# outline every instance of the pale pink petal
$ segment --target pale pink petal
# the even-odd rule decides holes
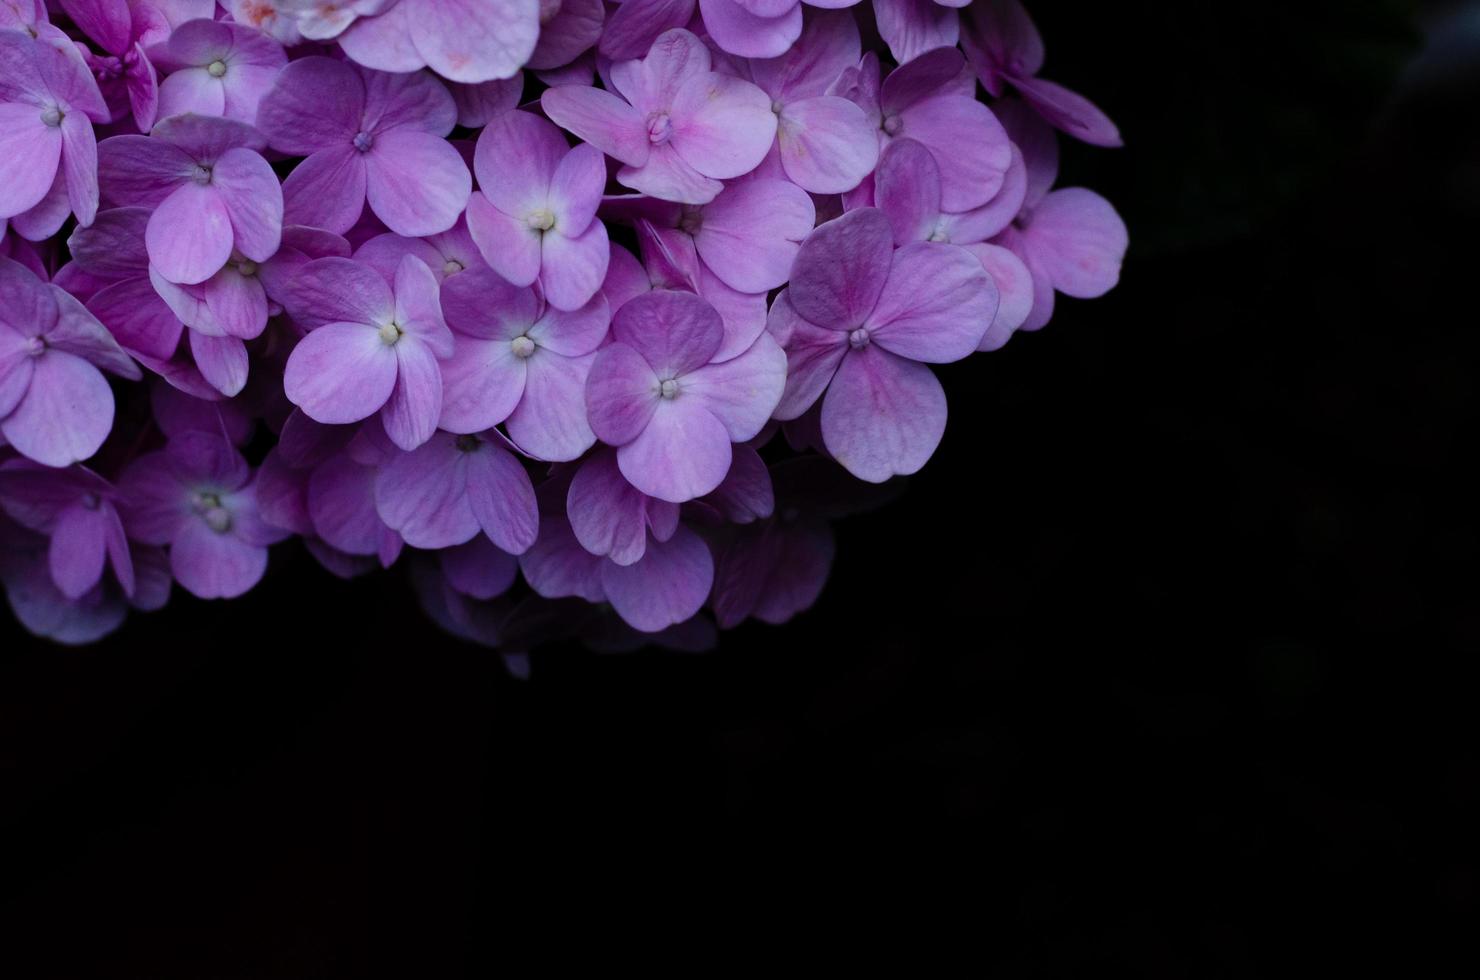
[[[643,559],[627,567],[608,561],[601,568],[601,582],[607,598],[623,620],[635,629],[651,633],[685,621],[697,614],[710,592],[714,574],[713,558],[703,539],[686,527],[679,527],[675,535],[666,542],[650,542]]]
[[[675,378],[706,364],[713,358],[724,335],[723,321],[711,305],[693,293],[668,290],[655,290],[631,299],[613,316],[612,338],[639,352],[660,379]]]
[[[539,0],[402,0],[402,4],[414,7],[408,13],[411,36],[418,52],[432,70],[453,81],[469,83],[508,78],[527,62],[534,49],[539,32]]]
[[[740,292],[761,293],[785,283],[801,242],[814,230],[815,209],[809,194],[795,185],[784,181],[761,179],[734,184],[702,210],[702,223],[693,238],[699,254],[722,281]]]
[[[801,247],[793,266],[788,294],[792,305],[799,314],[816,325],[838,330],[849,330],[862,323],[872,310],[883,288],[891,262],[893,236],[888,219],[877,209],[863,208],[848,212],[818,227]]]
[[[646,125],[640,113],[626,102],[612,93],[586,86],[560,86],[546,90],[541,97],[541,106],[552,121],[592,145],[630,166],[640,167],[647,162],[650,150]]]
[[[312,227],[336,234],[343,234],[355,227],[364,209],[368,180],[365,156],[346,143],[342,146],[314,153],[299,163],[283,182],[284,219],[287,223]]]
[[[390,399],[397,380],[397,356],[392,347],[385,344],[376,330],[359,324],[331,323],[312,331],[298,343],[289,357],[284,374],[284,388],[289,400],[303,409],[314,420],[328,424],[342,424],[359,421],[375,413]]]
[[[527,374],[522,398],[507,420],[508,435],[526,453],[538,459],[549,461],[567,461],[576,459],[594,444],[596,438],[587,419],[584,391],[595,353],[574,357],[566,357],[551,351],[539,350],[527,360]]]
[[[230,533],[218,533],[199,519],[187,523],[181,533],[171,542],[170,555],[171,569],[175,578],[188,592],[201,599],[234,598],[247,592],[259,582],[267,567],[268,548],[248,544]]]
[[[229,214],[221,196],[215,188],[193,182],[182,183],[155,211],[147,224],[146,242],[151,262],[167,280],[182,284],[195,284],[205,281],[223,266],[231,254],[233,237]]]
[[[616,175],[619,183],[661,200],[693,204],[707,204],[724,189],[723,183],[699,173],[682,158],[670,143],[655,147],[641,167],[623,166]]]
[[[963,247],[977,257],[998,288],[999,304],[996,317],[978,345],[978,351],[996,350],[1004,345],[1014,331],[1026,322],[1032,310],[1034,301],[1033,277],[1027,267],[1017,255],[1007,248],[987,243],[976,243]]]
[[[41,110],[31,103],[0,103],[0,218],[13,216],[28,211],[42,201],[51,187],[61,159],[63,142],[61,128],[46,125],[41,119]]]
[[[882,482],[894,476],[916,473],[932,455],[944,432],[947,411],[944,392],[928,366],[896,356],[874,344],[846,355],[823,399],[821,427],[828,452],[853,475],[872,484]]]
[[[373,150],[366,154],[366,193],[371,209],[394,232],[411,238],[450,230],[467,206],[472,187],[471,176],[461,156],[449,142],[426,134],[403,129],[397,129],[377,135]]]
[[[802,11],[799,2],[778,16],[757,16],[733,0],[699,0],[699,7],[703,14],[705,27],[716,43],[728,53],[747,58],[768,58],[780,56],[788,50],[802,33]]]
[[[272,90],[262,101],[255,123],[275,150],[292,155],[309,155],[321,149],[348,147],[360,128],[365,108],[365,89],[360,75],[352,65],[325,57],[314,56],[291,61],[279,74]]]
[[[356,323],[379,327],[393,318],[395,309],[393,294],[389,284],[368,266],[342,257],[332,256],[315,260],[303,266],[287,286],[284,299],[289,314],[306,330],[332,323]]]
[[[249,369],[248,355],[241,339],[229,336],[208,336],[192,329],[188,334],[191,353],[195,363],[201,374],[210,385],[227,397],[233,397],[241,392],[246,383]]]
[[[579,236],[572,238],[553,230],[543,234],[540,281],[546,300],[555,308],[568,311],[580,309],[588,303],[600,288],[606,274],[610,251],[608,236],[603,221],[592,221]]]
[[[270,165],[258,153],[242,148],[227,150],[213,167],[212,183],[225,207],[233,234],[235,249],[253,261],[264,262],[273,257],[281,243],[284,208],[282,189]]]
[[[525,222],[497,209],[480,191],[471,194],[466,213],[467,226],[483,258],[493,270],[510,283],[520,287],[531,286],[540,276],[542,234]]]
[[[686,163],[705,176],[720,179],[730,179],[750,172],[764,159],[776,136],[777,122],[769,97],[754,84],[711,71],[702,82],[692,82],[679,91],[671,106],[672,129],[671,144]]]
[[[786,383],[787,355],[769,333],[763,332],[748,351],[727,361],[707,365],[682,377],[679,399],[698,399],[711,415],[721,420],[732,442],[744,442],[756,436],[769,420],[779,401]]]
[[[399,454],[379,470],[375,488],[377,510],[387,525],[398,531],[409,545],[422,548],[443,548],[467,542],[479,533],[480,526],[467,498],[468,454],[455,446],[456,437],[440,432],[413,452]]]
[[[715,489],[723,479],[731,461],[731,440],[723,423],[707,410],[702,399],[685,397],[683,392],[673,399],[659,399],[655,410],[640,434],[618,450],[618,463],[627,480],[645,494],[675,503],[681,503],[704,495]]]
[[[395,444],[403,450],[410,451],[425,443],[436,430],[442,407],[442,379],[436,356],[428,345],[415,337],[409,335],[401,338],[393,347],[397,364],[397,371],[392,392],[381,413],[381,419],[386,433]]]
[[[999,300],[996,286],[974,255],[959,247],[937,242],[910,242],[895,252],[889,275],[874,311],[865,323],[872,342],[900,356],[930,363],[945,363],[958,360],[973,352],[996,315]]]
[[[1034,211],[1023,235],[1036,260],[1049,277],[1055,289],[1071,297],[1089,299],[1102,296],[1117,284],[1128,243],[1127,227],[1112,205],[1097,193],[1081,188],[1066,188],[1050,193]]]
[[[469,505],[483,531],[494,544],[511,555],[523,554],[534,542],[539,528],[539,517],[534,489],[526,470],[511,453],[492,443],[483,443],[476,449],[467,453],[466,492]]]
[[[26,457],[48,466],[59,467],[90,458],[101,446],[112,426],[114,405],[111,389],[98,369],[80,357],[54,350],[35,358],[28,391],[10,413],[0,420],[0,431],[12,447]]]
[[[571,149],[559,129],[547,120],[532,113],[517,110],[494,117],[479,136],[475,153],[475,169],[479,189],[494,207],[512,217],[522,219],[531,212],[545,207],[554,173]],[[600,175],[600,184],[605,182],[604,166]],[[599,202],[600,188],[599,184],[595,195]]]
[[[884,39],[894,57],[900,64],[904,64],[933,49],[954,46],[959,39],[959,15],[953,7],[939,5],[933,0],[874,0],[874,13],[880,36]]]
[[[853,189],[873,170],[878,159],[878,129],[862,109],[851,101],[834,96],[818,96],[787,103],[779,119],[777,137],[780,162],[788,177],[804,190],[820,194],[842,193]]]
[[[642,355],[632,347],[622,343],[614,343],[599,351],[589,373],[586,389],[586,401],[589,424],[599,439],[611,445],[622,445],[637,437],[649,422],[657,408],[659,379]]]

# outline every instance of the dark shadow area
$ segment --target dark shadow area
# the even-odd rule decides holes
[[[947,902],[939,930],[970,941],[979,966],[1001,976],[1257,977],[1362,964],[1426,976],[1475,921],[1477,554],[1480,339],[1474,309],[1480,193],[1480,5],[1386,3],[1038,2],[1030,4],[1048,43],[1048,76],[1092,97],[1122,126],[1124,151],[1066,146],[1065,179],[1103,192],[1125,215],[1133,241],[1120,289],[1096,303],[1065,301],[1046,330],[942,371],[952,415],[941,451],[898,501],[839,524],[838,564],[818,606],[785,627],[742,626],[708,654],[595,655],[570,647],[536,654],[531,682],[508,678],[496,654],[448,639],[424,619],[403,574],[338,582],[294,546],[276,549],[267,581],[243,601],[210,605],[181,596],[92,649],[55,649],[0,621],[0,921],[46,955],[24,978],[457,976],[497,968],[510,931],[547,898],[574,905],[610,857],[656,865],[713,851],[766,851],[774,902],[823,901],[838,880],[816,871],[820,855],[846,851],[863,900],[881,857],[949,846],[939,889],[894,891],[878,904]],[[620,877],[600,889],[600,905],[636,903]],[[668,899],[708,905],[689,887]]]

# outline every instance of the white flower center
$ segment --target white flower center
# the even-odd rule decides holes
[[[451,276],[463,271],[465,267],[458,261],[449,259],[445,263],[443,269],[444,277]]]
[[[50,127],[59,127],[65,117],[65,113],[57,106],[50,106],[43,110],[40,117],[44,124]]]
[[[532,229],[540,231],[547,231],[555,226],[555,217],[549,209],[540,209],[530,213],[526,219],[528,226]]]
[[[675,379],[666,379],[661,382],[658,391],[660,398],[668,400],[674,399],[680,391],[679,382]]]
[[[378,332],[382,342],[388,346],[392,346],[397,343],[403,334],[399,325],[393,322],[389,322],[379,327]]]
[[[672,128],[670,118],[667,112],[658,111],[648,116],[648,137],[651,144],[663,144],[669,140]]]
[[[522,359],[527,359],[535,352],[536,346],[534,342],[527,336],[522,335],[513,339],[511,343],[511,350],[515,357]]]
[[[851,331],[848,336],[848,340],[851,347],[855,350],[861,350],[869,345],[870,339],[869,331],[862,326]]]
[[[210,63],[207,67],[207,71],[212,77],[221,78],[226,74],[227,66],[225,62],[219,59]]]

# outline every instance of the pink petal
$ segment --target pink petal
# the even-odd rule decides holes
[[[411,36],[418,52],[433,71],[450,80],[468,83],[508,78],[527,62],[534,49],[540,30],[538,0],[401,0],[415,9],[409,11]]]
[[[802,12],[799,2],[778,16],[758,16],[733,0],[699,0],[699,6],[703,14],[705,27],[716,43],[728,53],[747,58],[769,58],[784,55],[802,33]]]
[[[248,356],[242,341],[235,337],[226,336],[212,337],[193,330],[188,333],[191,352],[196,365],[207,382],[226,397],[233,397],[241,392],[246,383],[249,367]]]
[[[604,451],[594,455],[579,468],[571,482],[566,502],[571,529],[583,547],[592,554],[603,556],[620,565],[631,565],[643,556],[648,538],[647,505],[648,498],[635,488],[621,475],[614,452]]]
[[[109,519],[118,520],[111,506],[105,510],[101,507],[90,508],[76,504],[62,510],[52,531],[48,559],[51,576],[59,591],[69,599],[77,600],[93,588],[101,578],[107,557],[106,546]]]
[[[999,300],[995,285],[974,255],[956,246],[932,242],[910,242],[896,251],[886,284],[876,307],[865,324],[872,342],[900,356],[930,363],[945,363],[963,358],[974,351],[996,314]]]
[[[523,221],[497,209],[480,191],[471,194],[466,213],[467,226],[483,258],[494,271],[514,285],[524,287],[532,285],[539,277],[541,265],[541,233]]]
[[[416,450],[398,455],[379,470],[375,488],[377,509],[382,519],[413,547],[442,548],[464,543],[479,534],[480,526],[467,497],[468,454],[457,448],[452,435],[438,434]]]
[[[731,441],[724,424],[711,413],[700,398],[686,398],[682,392],[675,399],[659,399],[655,410],[640,434],[618,450],[618,463],[627,480],[645,494],[679,504],[700,497],[714,490],[724,478],[731,461]]]
[[[265,262],[277,252],[281,242],[284,208],[281,186],[270,165],[258,153],[238,147],[223,154],[213,168],[212,184],[216,188],[228,214],[236,249],[252,261]]]
[[[939,5],[933,0],[874,0],[874,13],[880,36],[885,40],[896,61],[903,65],[934,49],[955,46],[959,37],[959,16],[953,7]]]
[[[407,335],[393,346],[398,369],[392,391],[381,412],[381,420],[386,433],[394,444],[408,452],[426,442],[436,430],[442,407],[442,377],[436,357],[430,347],[415,337]]]
[[[661,200],[693,204],[706,204],[724,189],[723,183],[699,173],[682,158],[670,143],[655,147],[641,167],[624,166],[616,175],[619,183]]]
[[[1090,299],[1104,295],[1117,284],[1128,241],[1126,226],[1112,205],[1097,193],[1081,188],[1067,188],[1050,193],[1034,211],[1024,234],[1027,245],[1058,291],[1075,298]]]
[[[397,357],[395,351],[381,340],[376,330],[359,324],[332,323],[314,330],[300,341],[289,356],[284,375],[284,388],[289,400],[303,409],[314,420],[328,424],[343,424],[359,421],[377,412],[390,399],[397,380]]]
[[[290,315],[303,327],[310,330],[325,324],[338,323],[366,324],[378,327],[394,318],[394,299],[390,286],[367,265],[344,258],[331,256],[315,260],[303,266],[289,284],[284,299]]]
[[[330,148],[348,148],[360,127],[366,105],[364,86],[360,75],[351,65],[325,57],[313,56],[292,61],[279,73],[273,88],[262,101],[255,123],[275,150],[292,155],[310,155],[319,150]]]
[[[201,599],[234,598],[247,592],[259,582],[267,567],[268,548],[247,544],[230,533],[217,533],[200,520],[191,520],[171,543],[170,562],[175,579],[190,593]]]
[[[299,163],[283,182],[284,220],[289,224],[309,226],[336,234],[344,234],[354,228],[364,210],[368,179],[365,157],[348,144],[339,147],[314,153]]]
[[[658,398],[656,392],[659,380],[647,361],[637,350],[623,343],[614,343],[600,350],[590,370],[586,387],[586,402],[589,424],[599,439],[611,445],[622,445],[636,438],[648,424],[657,408]]]
[[[213,76],[203,67],[190,67],[171,73],[158,88],[158,112],[161,118],[191,112],[205,115],[224,116],[226,102],[225,87],[221,79]]]
[[[615,61],[642,58],[659,35],[669,29],[683,26],[689,22],[694,10],[695,0],[627,0],[616,7],[611,13],[601,34],[599,50],[602,55]]]
[[[790,331],[786,346],[788,365],[784,393],[773,414],[777,419],[790,420],[800,417],[811,407],[827,388],[849,348],[846,334],[836,330],[820,328],[790,312],[789,289],[777,298],[771,310],[771,322],[790,319]]]
[[[674,536],[666,542],[650,542],[642,560],[628,567],[609,562],[601,566],[601,581],[606,596],[623,620],[635,629],[651,633],[685,621],[697,614],[709,594],[714,574],[713,558],[703,540],[688,528],[680,526]]]
[[[1001,246],[985,243],[977,243],[962,247],[976,256],[996,284],[999,295],[999,304],[996,317],[978,345],[978,350],[995,350],[1003,346],[1013,333],[1027,321],[1034,303],[1033,277],[1025,264],[1010,250]]]
[[[89,458],[98,451],[113,425],[114,405],[111,389],[97,368],[81,358],[54,350],[34,359],[30,383],[25,395],[10,413],[0,420],[0,430],[13,448],[29,458],[48,466],[60,467]]]
[[[527,361],[515,356],[509,342],[503,339],[489,340],[458,335],[453,356],[442,364],[443,396],[439,426],[451,432],[465,434],[481,432],[504,421],[524,394]]]
[[[720,179],[739,177],[758,166],[769,150],[776,135],[777,121],[768,96],[754,84],[712,71],[702,80],[689,83],[679,91],[671,106],[673,126],[671,144],[686,163],[705,176]]]
[[[528,61],[530,67],[537,70],[558,68],[567,64],[593,47],[601,36],[606,15],[603,0],[563,0],[553,18],[542,25],[538,42]]]
[[[874,196],[876,205],[884,212],[892,227],[896,246],[907,242],[928,240],[934,231],[940,214],[940,184],[939,169],[931,152],[922,144],[912,139],[894,140],[885,150],[874,175]]]
[[[180,185],[154,212],[147,225],[146,242],[151,262],[167,280],[182,284],[196,284],[204,281],[217,272],[230,257],[233,238],[229,214],[220,193],[213,187],[191,181]]]
[[[427,346],[434,355],[444,358],[452,353],[453,337],[445,322],[440,303],[440,285],[436,277],[422,260],[411,254],[403,257],[397,269],[394,282],[395,302],[395,321],[401,330]]]
[[[895,476],[916,473],[932,455],[944,431],[947,411],[944,392],[928,366],[896,356],[874,344],[857,351],[850,351],[835,375],[823,401],[821,425],[828,452],[855,477],[876,484]]]
[[[703,209],[702,224],[693,238],[699,254],[722,281],[740,292],[762,293],[785,283],[801,243],[813,231],[816,213],[811,199],[803,189],[784,181],[760,179],[734,184]]]
[[[1091,145],[1112,148],[1124,146],[1118,129],[1105,113],[1086,98],[1055,83],[1041,79],[1013,79],[1014,86],[1025,101],[1055,127]]]
[[[587,419],[584,391],[587,379],[596,355],[592,353],[575,357],[566,357],[552,351],[539,350],[527,360],[527,375],[521,399],[506,421],[510,437],[524,452],[540,460],[565,461],[577,459],[595,443],[596,438]]]
[[[991,110],[978,101],[957,96],[945,95],[925,99],[910,106],[897,118],[903,123],[898,135],[919,140],[930,149],[940,167],[943,210],[957,212],[970,210],[986,203],[1001,190],[1012,161],[1011,145],[1006,132]]]
[[[523,218],[533,211],[545,207],[554,173],[571,149],[559,129],[545,119],[532,113],[515,110],[493,118],[479,136],[475,153],[475,168],[479,189],[495,208],[514,218]],[[605,184],[605,170],[602,166],[600,185]],[[600,190],[599,185],[595,195],[599,202]]]
[[[819,96],[788,103],[780,116],[777,135],[780,161],[788,177],[805,190],[820,194],[840,193],[853,189],[873,170],[878,159],[877,128],[860,107],[850,101],[834,96]]]
[[[523,554],[534,542],[538,533],[539,517],[534,490],[526,470],[512,454],[492,443],[483,443],[467,455],[466,492],[468,502],[482,529],[491,541],[504,551],[514,555]]]
[[[568,311],[580,309],[588,303],[600,288],[606,274],[610,251],[606,226],[600,221],[592,221],[583,233],[573,239],[553,229],[543,234],[541,242],[542,251],[540,280],[546,300],[555,308]]]
[[[478,536],[465,544],[442,550],[438,555],[440,567],[450,586],[462,594],[485,601],[503,594],[513,585],[519,566],[516,558],[493,545],[485,536]]]
[[[376,510],[374,490],[377,472],[375,468],[361,465],[346,455],[335,455],[314,470],[307,487],[307,505],[314,533],[336,549],[352,555],[377,555],[385,526]]]
[[[365,155],[367,176],[366,193],[371,209],[395,233],[410,237],[435,234],[450,229],[467,206],[472,184],[468,168],[455,148],[444,140],[420,132],[399,129],[378,134],[373,150]]]
[[[585,230],[594,218],[606,185],[607,173],[605,158],[597,148],[589,144],[583,144],[570,149],[559,162],[550,185],[548,203],[555,219],[555,228],[568,237],[575,237]]]
[[[892,253],[892,231],[884,212],[871,208],[853,210],[819,226],[803,244],[793,265],[788,295],[795,311],[815,325],[840,330],[848,330],[863,322],[876,303],[888,274]]]
[[[650,151],[645,122],[636,109],[612,93],[586,86],[558,86],[547,90],[541,95],[541,106],[552,121],[592,145],[630,166],[640,167],[647,162]]]
[[[78,114],[73,114],[63,121],[61,128],[63,144],[61,163],[66,185],[68,202],[80,225],[85,227],[93,222],[99,203],[99,193],[97,145],[92,125]]]
[[[10,217],[27,211],[43,200],[52,186],[62,155],[62,135],[60,127],[50,127],[41,121],[39,108],[29,103],[0,103],[0,217]]]
[[[730,360],[707,365],[683,376],[679,399],[696,399],[723,424],[732,442],[744,442],[755,437],[769,420],[781,397],[786,383],[787,359],[785,352],[769,334],[763,332],[748,351]]]
[[[612,338],[639,352],[660,379],[676,378],[711,361],[724,335],[723,321],[711,305],[693,293],[668,290],[655,290],[634,298],[617,311],[612,324]]]

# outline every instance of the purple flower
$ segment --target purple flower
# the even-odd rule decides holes
[[[258,106],[287,60],[281,45],[248,26],[210,20],[194,20],[179,26],[164,43],[153,50],[153,59],[158,67],[170,73],[159,89],[159,116],[166,117],[186,113],[221,116],[250,124],[256,121]]]
[[[540,282],[546,301],[562,310],[578,310],[592,299],[606,274],[609,249],[605,225],[595,217],[607,179],[604,154],[587,143],[570,148],[559,130],[546,120],[527,112],[511,111],[491,120],[478,139],[475,165],[480,191],[471,195],[467,215],[468,228],[488,264],[503,278],[520,287]]]
[[[68,599],[77,601],[95,588],[110,564],[124,594],[134,594],[134,569],[122,522],[115,505],[116,492],[108,481],[81,465],[56,470],[27,460],[11,460],[0,466],[0,507],[18,523],[49,537],[48,566],[54,586]]]
[[[585,386],[598,347],[607,335],[610,313],[606,298],[598,293],[583,309],[567,313],[545,304],[534,290],[511,286],[489,270],[463,273],[442,287],[443,310],[454,337],[454,353],[443,365],[444,384],[440,426],[454,433],[473,434],[505,422],[511,439],[523,451],[543,460],[560,461],[576,459],[596,441],[586,418]]]
[[[1034,303],[1021,329],[1036,330],[1046,325],[1053,313],[1055,292],[1082,299],[1100,298],[1117,284],[1128,243],[1128,229],[1112,205],[1101,196],[1085,188],[1051,189],[1058,176],[1058,156],[1056,138],[1045,122],[1020,102],[1005,100],[997,105],[1022,150],[1027,174],[1027,187],[1021,213],[993,242],[1014,252],[1031,272]]]
[[[91,224],[98,206],[98,154],[92,122],[107,122],[109,113],[95,82],[70,45],[63,51],[48,40],[34,39],[22,31],[0,30],[0,219],[18,217],[43,202],[55,187],[82,225]]]
[[[114,409],[113,393],[98,368],[136,381],[142,373],[93,315],[70,294],[52,284],[40,281],[32,272],[9,258],[0,258],[0,432],[17,451],[42,464],[59,467],[89,458],[99,449],[111,429]]]
[[[896,246],[913,241],[936,241],[960,245],[977,257],[999,288],[998,312],[978,346],[980,350],[998,350],[1027,319],[1035,300],[1031,273],[1013,251],[985,240],[1000,233],[1018,215],[1027,190],[1026,170],[1020,154],[1014,147],[1014,164],[1002,192],[984,207],[961,215],[941,212],[939,170],[932,155],[923,145],[909,138],[893,141],[883,155],[874,178],[874,200],[890,221]]]
[[[540,101],[547,115],[556,123],[625,164],[616,177],[624,185],[661,199],[696,204],[708,203],[724,188],[720,181],[738,177],[754,169],[765,156],[775,137],[777,123],[766,94],[749,82],[712,71],[708,49],[689,31],[674,29],[659,36],[644,59],[613,64],[610,78],[622,97],[603,90],[578,86],[560,86],[547,90]]]
[[[183,284],[200,284],[220,270],[236,251],[256,263],[270,259],[280,246],[283,218],[283,197],[277,178],[260,153],[265,146],[260,134],[248,125],[216,117],[190,114],[166,119],[155,126],[152,136],[123,135],[104,140],[99,149],[100,170],[110,203],[154,208],[144,235],[151,264],[168,281]]]
[[[789,285],[772,306],[769,329],[786,340],[789,373],[776,418],[796,419],[822,396],[821,430],[828,452],[852,474],[871,483],[918,471],[933,453],[945,429],[946,407],[943,388],[925,364],[957,361],[974,351],[995,315],[998,301],[995,285],[974,256],[954,245],[914,241],[894,251],[890,223],[881,210],[868,208],[852,211],[819,227],[801,248]]]
[[[714,577],[714,563],[709,548],[698,534],[681,523],[662,526],[665,536],[661,541],[649,530],[640,557],[625,565],[591,553],[580,543],[561,509],[560,481],[551,481],[551,495],[541,486],[542,499],[555,502],[541,520],[539,536],[534,545],[520,556],[520,568],[534,592],[551,599],[575,595],[593,603],[608,601],[625,622],[639,631],[652,634],[688,620],[699,612],[710,592]]]
[[[895,138],[912,137],[930,149],[940,169],[943,207],[952,212],[964,212],[984,205],[1000,192],[1012,161],[1011,147],[1006,131],[989,108],[974,98],[974,89],[959,51],[953,48],[937,48],[896,69],[880,82],[879,62],[872,52],[865,54],[856,68],[849,68],[834,86],[835,92],[857,102],[875,121],[882,147]],[[965,76],[966,87],[958,82]]]
[[[284,387],[289,399],[317,421],[333,425],[357,422],[379,412],[387,434],[396,445],[409,451],[423,444],[435,431],[442,400],[442,381],[438,358],[451,355],[453,341],[440,310],[437,280],[422,260],[407,255],[397,270],[394,289],[372,268],[349,259],[325,258],[308,263],[288,285],[285,304],[291,316],[310,332],[293,348],[284,373]]]
[[[722,363],[713,360],[725,335],[721,318],[711,305],[692,293],[663,290],[643,294],[627,302],[613,317],[613,343],[599,351],[587,381],[586,396],[590,425],[599,439],[618,448],[618,464],[627,481],[647,495],[678,503],[704,495],[718,487],[731,466],[731,442],[745,442],[760,432],[778,401],[785,383],[785,355],[768,334],[762,334],[748,351]]]
[[[994,97],[1001,97],[1007,85],[1015,89],[1025,102],[1053,126],[1087,143],[1110,148],[1123,146],[1118,129],[1100,109],[1082,96],[1052,82],[1036,77],[1043,65],[1045,53],[1042,39],[1027,12],[1018,0],[977,0],[966,16],[962,47],[986,90]]]
[[[380,2],[383,12],[374,17],[359,17],[338,39],[347,56],[368,67],[390,72],[411,72],[426,66],[445,78],[459,82],[472,83],[511,77],[531,58],[539,33],[540,0],[392,0],[392,7]]]
[[[442,548],[465,543],[481,533],[503,550],[513,555],[526,551],[535,540],[540,522],[533,486],[521,463],[500,444],[497,435],[437,433],[417,450],[397,455],[380,468],[375,485],[376,505],[381,518],[415,548]]]
[[[146,544],[168,546],[170,566],[175,578],[186,590],[203,599],[236,597],[250,590],[261,578],[267,566],[268,546],[286,537],[288,533],[267,524],[259,517],[252,471],[238,451],[223,436],[200,432],[185,432],[171,439],[164,449],[138,457],[125,469],[119,481],[125,525],[131,538]]]
[[[275,151],[306,157],[282,184],[287,220],[343,234],[355,226],[368,199],[371,210],[390,230],[407,237],[436,234],[452,227],[467,204],[472,179],[459,153],[445,138],[456,122],[456,107],[445,87],[428,74],[390,75],[322,57],[309,57],[289,63],[260,105],[257,122]]]
[[[452,229],[445,232],[420,238],[408,238],[389,232],[369,239],[354,252],[354,259],[374,267],[388,282],[392,282],[402,259],[407,255],[414,255],[426,263],[440,282],[467,270],[488,268],[464,221],[460,219]]]
[[[856,103],[829,93],[829,89],[845,70],[858,64],[860,53],[858,28],[851,13],[842,11],[810,10],[801,36],[783,56],[762,60],[735,60],[736,72],[759,86],[770,98],[779,123],[773,155],[787,178],[803,189],[819,195],[853,190],[874,168],[880,151],[876,125]]]
[[[382,434],[378,425],[366,424],[344,449],[313,468],[306,485],[305,508],[313,533],[332,547],[347,555],[377,557],[382,567],[389,567],[401,552],[403,539],[380,518],[375,501],[375,485],[380,466],[401,454]]]
[[[669,540],[678,529],[680,505],[642,494],[621,475],[615,451],[603,448],[590,456],[576,472],[567,494],[566,509],[572,532],[583,547],[592,554],[605,557],[619,565],[630,565],[643,558],[649,537],[660,543]]]

